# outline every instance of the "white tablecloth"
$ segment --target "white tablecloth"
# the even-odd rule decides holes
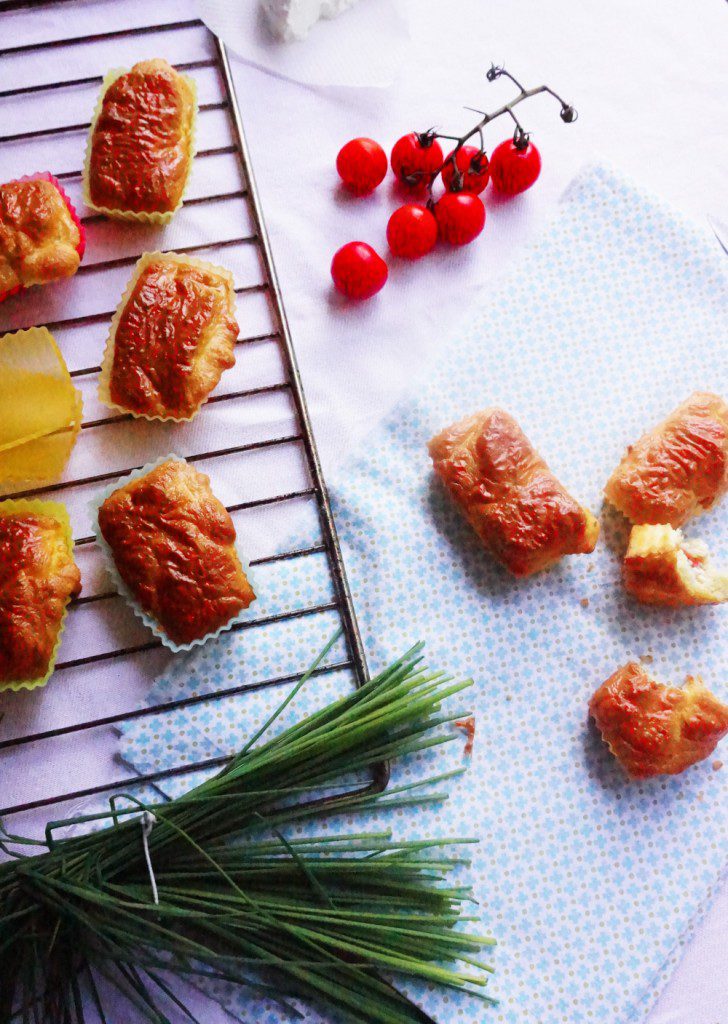
[[[256,173],[325,469],[330,477],[417,374],[427,355],[448,339],[461,314],[486,302],[492,278],[516,266],[521,251],[555,212],[558,196],[584,161],[605,157],[703,224],[708,211],[728,219],[725,191],[728,141],[722,134],[727,83],[725,10],[718,4],[698,6],[686,0],[570,4],[565,0],[497,2],[493,0],[398,0],[395,11],[408,27],[409,37],[383,40],[399,67],[390,86],[370,89],[297,83],[290,66],[265,71],[236,59],[234,72]],[[343,242],[360,237],[384,252],[386,222],[394,203],[388,181],[369,199],[353,200],[339,192],[333,161],[341,144],[354,135],[372,135],[388,148],[403,132],[432,125],[461,130],[473,122],[463,105],[494,107],[511,94],[505,81],[488,86],[483,75],[491,60],[504,63],[529,85],[547,81],[577,106],[581,119],[572,127],[561,124],[555,103],[542,96],[523,106],[523,119],[541,150],[545,166],[533,191],[508,204],[491,203],[485,234],[475,245],[458,252],[438,251],[420,265],[392,265],[389,284],[376,300],[356,307],[347,305],[331,292],[328,270],[331,254]],[[726,968],[728,889],[715,903],[653,1013],[648,1024],[723,1024],[728,1003]],[[154,7],[153,21],[186,16],[194,7],[193,0],[161,0]],[[195,1013],[212,1024],[226,1015],[200,998]],[[141,0],[118,0],[114,7],[135,9],[135,22],[145,20]],[[360,0],[374,18],[382,15],[383,0]],[[315,31],[345,32],[347,17]],[[334,60],[318,80],[331,81],[337,75]],[[494,144],[509,132],[496,126],[487,139]],[[241,37],[237,49],[262,62]],[[22,131],[24,125],[3,124],[3,132]],[[386,33],[393,23],[386,17],[380,22]],[[68,16],[84,15],[84,4]],[[93,32],[90,16],[81,23]]]

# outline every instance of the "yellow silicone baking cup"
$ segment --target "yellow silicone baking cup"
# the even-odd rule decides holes
[[[69,457],[81,427],[83,403],[81,393],[74,387],[64,359],[52,335],[46,328],[36,327],[3,335],[0,340],[0,493],[20,487],[52,483],[59,478]]]
[[[61,525],[69,554],[73,558],[74,544],[70,521],[66,507],[62,503],[35,499],[8,499],[0,502],[0,516],[7,516],[13,514],[31,514],[46,515],[55,519]],[[59,626],[57,637],[49,662],[48,670],[43,677],[36,679],[0,683],[0,692],[9,691],[18,692],[22,690],[32,690],[44,687],[52,676],[60,647],[66,620],[69,598],[66,602]]]
[[[205,398],[188,417],[175,417],[171,415],[152,415],[135,411],[112,401],[110,391],[110,382],[115,356],[115,341],[117,329],[125,308],[141,275],[148,265],[159,260],[175,263],[180,266],[191,267],[218,274],[226,280],[233,310],[235,306],[234,278],[230,271],[218,265],[192,257],[185,256],[172,252],[142,253],[112,319],[101,366],[98,388],[98,397],[103,404],[112,410],[129,414],[134,418],[152,421],[182,423],[192,421],[205,403]]]
[[[183,204],[183,197],[189,182],[193,162],[196,152],[196,133],[198,110],[196,82],[189,76],[182,75],[192,92],[193,102],[192,118],[187,135],[189,154],[186,176],[177,206],[173,210],[162,212],[142,212],[120,209],[113,209],[97,205],[90,198],[90,166],[92,150],[92,142],[97,122],[102,110],[103,100],[106,92],[117,79],[131,70],[130,68],[116,68],[108,71],[103,80],[92,118],[88,136],[84,163],[82,196],[85,204],[88,208],[112,218],[140,223],[162,225],[168,223]]]

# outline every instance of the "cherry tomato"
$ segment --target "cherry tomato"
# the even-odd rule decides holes
[[[470,243],[482,232],[486,217],[485,206],[479,197],[467,192],[446,192],[435,205],[434,212],[438,226],[440,238],[453,245],[458,246]]]
[[[490,163],[491,178],[496,189],[504,194],[513,195],[519,194],[532,186],[539,176],[541,168],[541,156],[534,144],[528,141],[524,148],[517,147],[513,140],[509,139],[499,144],[492,153]]]
[[[442,172],[442,179],[447,191],[463,191],[478,194],[484,190],[488,183],[490,175],[487,155],[476,147],[467,145],[460,147],[455,156],[455,162],[460,175],[457,181],[451,157],[454,151],[449,154]]]
[[[435,246],[438,235],[438,227],[434,215],[422,204],[406,204],[395,211],[390,217],[387,228],[387,238],[390,249],[395,256],[413,260],[418,259],[430,252]]]
[[[443,159],[442,149],[438,141],[426,133],[422,134],[413,132],[396,141],[391,153],[391,166],[395,176],[415,193],[423,193],[431,180],[441,167]]]
[[[387,264],[369,244],[359,241],[354,241],[346,244],[335,253],[331,266],[331,274],[334,284],[338,291],[351,299],[367,299],[376,294],[385,285],[388,275]]]
[[[336,164],[337,170],[344,184],[356,195],[365,195],[370,193],[379,185],[386,175],[387,167],[386,153],[378,143],[372,139],[361,137],[347,142],[338,153]]]

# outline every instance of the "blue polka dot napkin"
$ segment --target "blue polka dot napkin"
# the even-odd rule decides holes
[[[658,678],[679,684],[687,673],[698,674],[726,700],[726,607],[673,610],[636,606],[620,586],[620,556],[628,533],[621,518],[602,503],[602,487],[627,445],[697,388],[728,393],[726,342],[728,299],[725,259],[708,238],[610,171],[599,167],[584,172],[568,191],[555,224],[482,307],[471,310],[458,335],[443,338],[441,361],[425,370],[415,393],[380,426],[335,488],[335,508],[352,588],[372,667],[377,669],[418,639],[426,640],[428,663],[474,679],[474,689],[461,700],[477,716],[475,747],[466,777],[453,783],[449,802],[380,820],[401,835],[479,835],[468,877],[474,882],[483,927],[499,938],[490,993],[501,1001],[495,1008],[431,990],[410,990],[437,1021],[495,1024],[634,1024],[644,1019],[726,866],[728,770],[714,770],[711,759],[677,777],[629,784],[588,722],[587,703],[596,686],[628,659],[642,658]],[[425,445],[430,435],[456,419],[493,403],[510,410],[561,481],[602,519],[602,535],[594,555],[571,557],[547,573],[516,582],[492,562],[433,477]],[[123,756],[144,771],[179,762],[180,757],[233,750],[282,697],[277,689],[133,724],[122,738]],[[264,641],[227,636],[184,658],[153,690],[152,701],[270,672],[272,664],[282,674],[307,659],[326,630],[305,618]],[[288,711],[289,720],[308,713],[351,685],[347,673],[330,673],[305,689]],[[687,525],[686,534],[703,537],[726,560],[726,505]],[[319,595],[326,577],[312,566],[305,577],[290,563],[285,570],[304,596]],[[398,766],[400,776],[447,768],[463,749],[453,744],[443,760]],[[214,990],[227,1009],[249,1019],[250,1003],[227,989]],[[262,1023],[283,1021],[282,1011],[268,1006],[255,1012]],[[349,819],[333,825],[341,830],[360,824]],[[308,1020],[332,1020],[309,1011]]]

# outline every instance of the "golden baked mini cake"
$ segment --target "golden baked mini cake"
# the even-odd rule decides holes
[[[113,71],[105,78],[96,113],[91,125],[84,178],[84,200],[88,206],[113,217],[160,222],[167,220],[180,206],[191,168],[196,112],[196,96],[192,80],[176,71],[165,59],[153,59],[137,63],[128,71]]]
[[[594,516],[571,497],[535,450],[513,417],[499,408],[489,408],[449,427],[430,441],[429,448],[435,471],[445,484],[450,494],[491,554],[516,577],[527,576],[550,566],[566,555],[594,551],[600,527]]]
[[[0,185],[0,301],[32,285],[41,285],[72,276],[78,269],[85,247],[85,235],[72,204],[56,179],[47,172]]]
[[[646,525],[632,526],[628,548],[623,565],[623,579],[626,590],[642,603],[673,606],[716,604],[728,601],[728,573],[712,567],[707,547],[701,540],[687,540],[681,532],[668,525]]]
[[[80,573],[74,561],[67,513],[63,506],[52,502],[18,501],[0,502],[0,689],[30,687],[44,683],[52,674],[68,601],[80,593]]]
[[[689,677],[683,689],[665,686],[652,679],[638,663],[630,662],[616,672],[600,686],[591,699],[589,710],[603,739],[629,776],[635,779],[678,774],[690,766],[708,757],[728,731],[728,708],[704,687],[698,678]]]
[[[720,396],[708,393],[694,393],[661,423],[630,447],[605,487],[605,495],[613,505],[635,524],[668,524],[676,528],[684,524],[689,518],[711,508],[728,491],[728,407]]]
[[[218,383],[223,372],[235,364],[234,347],[239,331],[235,316],[235,295],[232,275],[228,271],[205,262],[171,253],[155,253],[142,256],[113,320],[100,377],[99,394],[104,404],[148,418],[187,420],[192,418]]]
[[[236,534],[230,515],[211,491],[209,478],[182,460],[170,459],[117,488],[101,504],[98,514],[98,526],[121,580],[139,609],[157,626],[159,635],[180,647],[199,642],[223,629],[254,601],[255,594],[243,570],[235,546]]]

